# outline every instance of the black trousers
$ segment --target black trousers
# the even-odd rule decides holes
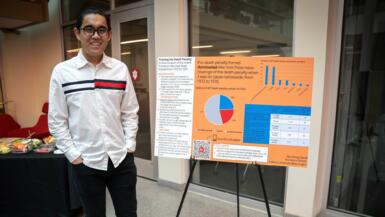
[[[137,217],[136,183],[137,181],[136,175],[137,175],[136,167],[134,161],[134,157],[132,153],[128,153],[126,157],[116,169],[109,158],[108,169],[107,171],[99,170],[87,167],[83,164],[76,165],[72,165],[77,186],[79,191],[83,206],[83,209],[87,217],[106,217],[106,193],[105,191],[107,186],[110,193],[115,211],[116,217]]]

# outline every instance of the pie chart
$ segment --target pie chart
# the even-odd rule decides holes
[[[227,97],[223,95],[214,95],[208,99],[205,105],[205,115],[208,121],[216,125],[222,125],[226,123],[230,120],[232,116],[234,111],[234,107],[232,101]]]

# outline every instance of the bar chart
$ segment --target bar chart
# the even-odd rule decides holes
[[[277,68],[277,67],[273,65],[266,64],[265,68],[264,79],[264,86],[279,87],[307,87],[311,86],[309,84],[304,82],[297,79],[293,80],[287,79],[284,78],[286,77],[291,76],[286,73],[288,72],[280,72],[278,75]]]

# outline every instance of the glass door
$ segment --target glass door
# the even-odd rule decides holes
[[[140,108],[138,113],[139,117],[139,128],[137,136],[137,143],[135,155],[135,160],[138,170],[138,175],[152,179],[156,179],[156,170],[154,170],[153,148],[154,116],[153,109],[155,105],[155,82],[153,36],[153,19],[152,15],[153,11],[152,6],[132,9],[117,13],[111,15],[111,22],[113,34],[112,43],[112,55],[126,64],[130,72],[130,74],[136,93]]]

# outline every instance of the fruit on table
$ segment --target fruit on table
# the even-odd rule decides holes
[[[11,151],[7,144],[5,143],[0,143],[0,153],[3,154],[9,153]]]
[[[54,142],[55,140],[53,136],[49,136],[45,138],[43,138],[44,143],[49,144]]]
[[[12,148],[13,151],[18,152],[27,152],[28,150],[28,145],[26,144],[24,144],[20,142],[15,142],[17,143],[13,143]]]
[[[39,148],[42,143],[41,140],[37,139],[33,139],[32,142],[32,148],[34,149]]]

